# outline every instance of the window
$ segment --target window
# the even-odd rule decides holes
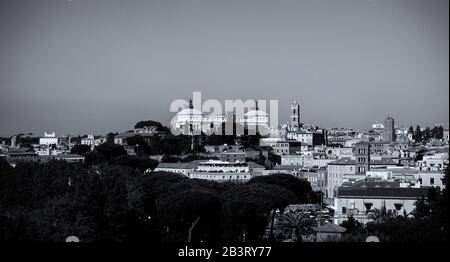
[[[430,184],[433,185],[434,185],[434,178],[430,178]]]
[[[342,207],[342,214],[346,214],[346,207]]]

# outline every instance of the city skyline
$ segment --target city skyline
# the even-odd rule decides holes
[[[275,99],[279,100],[279,122],[289,122],[289,104],[296,98],[300,105],[302,121],[326,128],[336,127],[369,128],[372,123],[382,123],[385,116],[391,115],[399,125],[428,126],[441,123],[448,128],[449,89],[448,74],[448,1],[284,1],[277,3],[266,1],[133,1],[125,3],[110,1],[56,1],[3,1],[0,5],[0,33],[5,40],[0,43],[0,136],[6,136],[24,132],[41,133],[54,130],[59,134],[77,134],[119,132],[131,129],[137,121],[151,119],[167,125],[174,113],[169,112],[169,104],[175,99],[189,99],[194,91],[200,91],[209,99]]]
[[[302,259],[304,253],[332,262],[343,255],[341,249],[324,257],[316,248],[311,252],[299,252],[301,248],[327,242],[356,243],[377,242],[399,254],[396,243],[420,243],[428,252],[401,251],[401,256],[434,252],[426,244],[440,252],[440,244],[448,242],[449,170],[449,0],[53,0],[0,0],[0,206],[0,243],[36,243],[43,254],[55,254],[38,243],[67,243],[66,254],[81,243],[132,243],[133,251],[124,251],[125,256],[180,258],[279,258],[280,254]],[[116,254],[120,249],[101,250],[101,255]],[[136,256],[140,248],[145,249],[142,256]],[[36,253],[23,250],[13,254]],[[371,251],[361,249],[366,256]]]
[[[109,133],[120,133],[130,131],[134,129],[135,124],[141,121],[146,121],[148,120],[160,122],[163,126],[170,127],[169,123],[170,119],[166,122],[157,120],[150,118],[145,118],[141,119],[137,119],[133,122],[132,120],[129,125],[123,128],[116,128],[111,130],[107,130],[103,132],[83,131],[79,133],[73,132],[61,132],[60,130],[52,129],[46,129],[35,131],[31,128],[27,130],[22,130],[9,134],[0,134],[0,137],[9,137],[20,134],[25,134],[23,135],[32,134],[38,137],[42,136],[46,132],[55,132],[58,137],[70,135],[68,136],[91,135],[89,134],[98,135],[106,135]],[[373,128],[372,125],[376,124],[380,124],[384,125],[385,118],[379,120],[369,121],[367,126],[362,128],[347,126],[322,126],[318,125],[313,122],[307,122],[301,121],[302,124],[317,126],[320,128],[324,128],[329,130],[335,128],[351,129],[355,131],[367,131]],[[428,127],[432,128],[436,126],[441,126],[448,130],[450,124],[443,122],[439,122],[428,125],[424,125],[418,124],[407,125],[397,120],[394,116],[395,124],[395,128],[402,129],[413,127],[415,131],[418,125],[423,129]],[[290,124],[289,119],[289,114],[288,112],[278,119],[284,119],[279,121],[279,127],[282,128],[282,125],[286,125],[286,128]],[[383,117],[392,117],[392,115],[387,115]],[[172,118],[177,114],[173,113]],[[205,113],[204,116],[208,116],[208,113]],[[222,114],[225,116],[228,114]]]

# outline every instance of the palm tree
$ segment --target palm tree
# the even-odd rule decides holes
[[[372,220],[375,223],[382,223],[387,221],[393,218],[394,216],[394,214],[390,211],[386,211],[386,208],[384,204],[381,208],[382,209],[375,209],[368,212],[368,218]]]
[[[291,242],[297,241],[299,236],[301,242],[301,235],[309,236],[313,231],[313,226],[315,226],[315,221],[313,220],[307,215],[300,213],[295,212],[290,212],[282,215],[279,220],[278,223],[285,232],[290,232]]]

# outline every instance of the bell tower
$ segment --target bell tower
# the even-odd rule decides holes
[[[292,131],[298,131],[301,126],[300,119],[300,105],[296,102],[298,101],[294,100],[290,107],[290,119],[289,130]]]

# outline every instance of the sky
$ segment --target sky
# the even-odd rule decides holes
[[[137,121],[152,119],[167,125],[174,114],[169,111],[170,103],[177,99],[189,99],[194,91],[201,91],[203,99],[256,99],[279,100],[279,121],[289,121],[289,105],[295,98],[300,103],[302,122],[327,128],[336,127],[369,128],[372,123],[382,122],[386,115],[391,115],[399,126],[443,124],[448,127],[449,110],[449,0],[221,0],[164,0],[160,1],[128,0],[1,0],[0,5],[0,135],[5,136],[27,132],[40,135],[45,131],[56,131],[58,135],[118,132],[130,130]]]

